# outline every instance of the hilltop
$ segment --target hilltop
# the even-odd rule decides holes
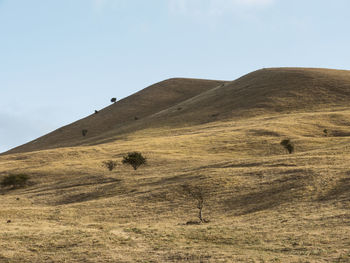
[[[85,118],[57,130],[33,141],[9,151],[9,153],[24,152],[70,146],[87,145],[109,141],[119,135],[152,127],[169,126],[181,127],[196,124],[206,123],[221,120],[229,120],[269,114],[303,112],[313,112],[328,109],[341,109],[348,106],[350,99],[350,71],[325,69],[291,68],[273,68],[259,70],[246,75],[234,81],[222,81],[191,79],[170,79],[157,83],[111,105],[100,111]],[[82,136],[82,129],[88,130],[87,136]]]

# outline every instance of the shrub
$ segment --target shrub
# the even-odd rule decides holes
[[[88,130],[87,129],[83,129],[82,131],[82,135],[85,137],[87,134]]]
[[[122,162],[124,164],[130,164],[134,169],[135,170],[140,166],[144,164],[146,164],[146,158],[142,156],[143,155],[139,152],[130,152],[126,155],[128,156],[124,156]]]
[[[118,100],[117,99],[113,97],[112,99],[111,97],[111,102],[114,103]]]
[[[104,161],[103,160],[102,165],[108,169],[110,171],[111,171],[116,167],[117,163],[118,162],[111,160],[107,160],[109,161]]]
[[[328,131],[329,130],[325,129],[323,131],[325,137],[329,136],[328,135]]]
[[[23,187],[25,185],[29,178],[29,176],[25,174],[15,174],[17,175],[12,174],[4,177],[1,182],[1,186],[6,187],[10,186],[13,188]]]
[[[290,139],[285,139],[280,142],[280,143],[289,153],[290,154],[294,152],[294,146]]]

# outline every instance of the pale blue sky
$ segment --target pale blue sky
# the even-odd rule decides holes
[[[350,0],[344,0],[67,0],[0,0],[0,151],[19,145],[64,125],[91,114],[95,110],[107,106],[111,97],[123,98],[153,83],[172,77],[187,77],[232,80],[244,74],[263,67],[298,66],[350,69]]]

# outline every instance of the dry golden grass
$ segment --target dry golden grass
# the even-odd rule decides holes
[[[174,79],[160,83],[109,107],[97,114],[65,127],[0,157],[0,178],[11,173],[24,173],[31,176],[29,184],[20,190],[2,189],[0,207],[0,262],[350,262],[350,109],[348,103],[350,99],[350,71],[314,69],[269,69],[254,72],[232,82]],[[186,226],[186,222],[196,220],[197,213],[196,202],[183,191],[183,184],[201,187],[204,193],[204,216],[210,223]],[[135,171],[129,166],[121,165],[122,156],[131,151],[139,151],[148,158],[148,164]],[[289,155],[279,143],[284,138],[290,138],[295,145],[295,153]],[[116,160],[119,165],[111,173],[101,163],[107,160]],[[89,126],[88,136],[82,138],[81,129]],[[135,114],[143,114],[141,120],[133,120]],[[157,105],[154,100],[159,92],[160,101]],[[325,137],[324,128],[329,132]]]
[[[350,262],[350,163],[349,130],[347,121],[350,117],[350,109],[345,111],[265,115],[237,121],[214,122],[190,127],[168,129],[164,128],[140,130],[107,144],[6,155],[0,157],[0,174],[15,173],[25,173],[30,175],[32,184],[22,189],[2,191],[0,207],[0,262]],[[185,225],[187,221],[196,219],[197,211],[195,201],[186,196],[182,189],[183,184],[202,186],[205,193],[204,216],[211,222],[200,225]],[[140,167],[137,171],[121,164],[122,155],[133,150],[141,151],[148,159],[148,165]],[[295,143],[296,153],[289,155],[279,144],[280,140],[289,137]],[[112,172],[101,166],[102,160],[118,160],[119,166]],[[324,137],[323,128],[328,128],[329,137]]]

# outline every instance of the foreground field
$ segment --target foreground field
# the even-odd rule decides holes
[[[340,110],[323,112],[268,115],[241,120],[216,122],[183,128],[169,128],[148,129],[113,138],[110,143],[93,146],[82,146],[0,156],[0,177],[9,173],[25,173],[31,176],[29,185],[22,189],[10,190],[3,188],[0,205],[0,262],[350,262],[350,132],[349,128],[350,110]],[[196,220],[197,213],[196,202],[183,191],[183,184],[202,187],[204,194],[204,216],[210,223],[198,225],[186,225],[187,221]],[[122,156],[134,150],[141,151],[148,159],[148,164],[135,171],[130,167],[121,165]],[[290,138],[295,144],[295,154],[288,155],[279,143],[283,138]],[[119,166],[111,172],[101,166],[102,160],[118,160]],[[329,132],[327,137],[323,132],[324,128]]]

